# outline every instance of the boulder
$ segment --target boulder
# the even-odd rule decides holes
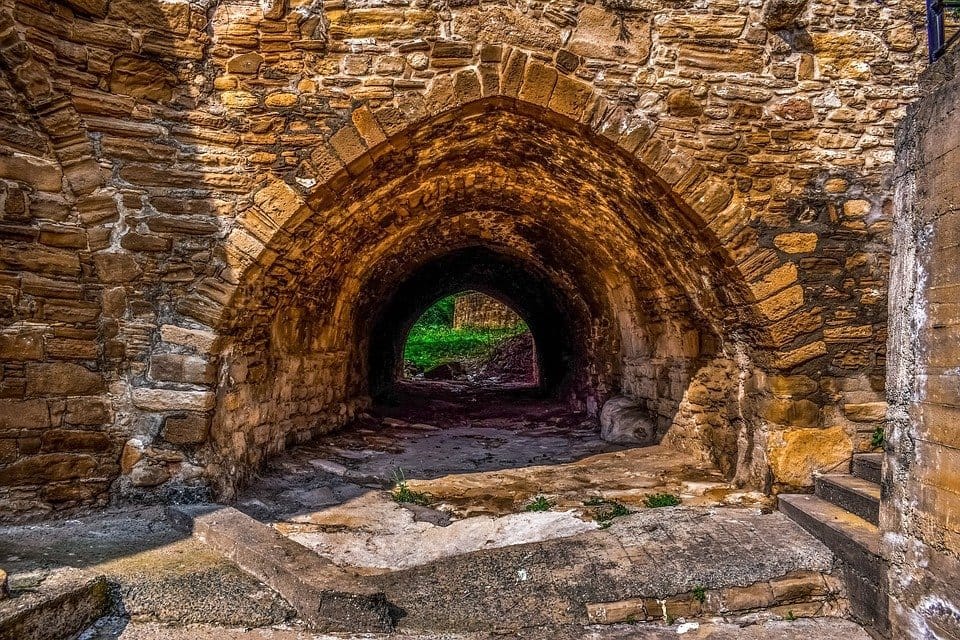
[[[611,399],[604,404],[600,414],[601,432],[601,438],[606,441],[619,444],[634,444],[646,446],[656,444],[656,422],[645,409],[641,408],[635,401],[629,398],[620,396]]]
[[[435,366],[424,373],[424,378],[428,380],[454,380],[463,378],[466,372],[462,363],[452,361]]]

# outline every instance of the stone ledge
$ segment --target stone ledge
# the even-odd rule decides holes
[[[86,629],[96,620],[109,613],[111,606],[110,588],[105,576],[95,576],[79,570],[68,569],[57,573],[44,581],[36,592],[31,592],[0,602],[0,637],[21,640],[57,640],[72,636]]]
[[[289,602],[312,628],[323,631],[388,632],[394,629],[397,611],[383,593],[361,584],[356,577],[282,535],[272,528],[232,508],[214,504],[169,507],[168,514],[176,527],[188,532],[234,562],[242,569],[275,590]]]

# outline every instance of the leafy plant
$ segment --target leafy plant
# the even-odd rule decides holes
[[[427,494],[413,490],[409,486],[404,476],[402,468],[398,468],[394,475],[394,481],[395,485],[391,495],[392,499],[398,503],[403,503],[414,504],[422,506],[427,506],[431,500]]]
[[[882,448],[885,443],[885,432],[883,426],[877,426],[872,435],[871,440],[871,448]]]
[[[526,505],[525,511],[530,512],[544,512],[549,510],[554,505],[544,496],[541,495],[536,497],[533,501]]]
[[[646,496],[644,503],[646,507],[651,508],[669,507],[679,505],[681,502],[680,498],[676,495],[668,493],[657,493]]]
[[[693,596],[700,604],[704,604],[706,600],[706,589],[701,585],[697,585],[693,590]]]
[[[796,621],[796,617],[793,611],[794,610],[789,610],[786,619],[791,622]]]
[[[605,499],[599,496],[595,496],[583,501],[583,505],[591,507],[595,507],[594,514],[594,518],[601,528],[608,528],[612,523],[613,519],[631,514],[632,512],[624,505],[618,501]]]

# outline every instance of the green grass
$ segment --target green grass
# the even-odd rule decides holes
[[[693,589],[693,596],[695,600],[701,604],[704,604],[706,600],[706,588],[702,586],[698,586]]]
[[[541,495],[525,506],[525,511],[530,512],[544,512],[549,510],[553,505],[546,497]]]
[[[416,324],[409,333],[403,358],[424,371],[446,362],[478,358],[482,358],[490,353],[504,340],[528,331],[525,325],[504,329],[475,329],[471,328],[459,329],[443,326],[428,326]]]
[[[467,328],[453,329],[453,324],[455,300],[459,295],[452,295],[441,299],[429,307],[412,327],[408,335],[404,350],[404,360],[423,371],[447,362],[486,358],[504,340],[529,331],[525,323],[521,322],[514,327],[497,329]]]
[[[675,506],[679,505],[681,501],[679,497],[673,494],[665,493],[656,493],[647,496],[644,501],[645,506],[649,508],[655,508]]]

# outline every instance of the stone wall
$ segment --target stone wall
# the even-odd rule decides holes
[[[486,328],[499,329],[515,327],[523,321],[510,307],[487,295],[478,293],[469,293],[457,297],[454,303],[454,309],[453,328]]]
[[[338,425],[367,402],[370,335],[384,297],[420,267],[458,247],[487,246],[544,275],[577,316],[582,388],[572,395],[588,409],[622,388],[693,425],[705,407],[737,405],[715,429],[737,436],[737,476],[745,483],[776,488],[809,482],[809,470],[832,466],[865,443],[882,418],[893,127],[916,94],[915,77],[923,63],[920,2],[811,1],[794,12],[780,2],[555,2],[447,3],[346,1],[0,0],[0,176],[2,312],[0,428],[0,507],[13,517],[132,495],[162,499],[235,486],[267,454]],[[707,362],[684,357],[692,334],[718,358],[717,375],[691,395],[683,388]]]
[[[960,347],[957,339],[960,315],[960,117],[960,50],[956,50],[925,72],[923,79],[924,97],[913,107],[898,133],[896,185],[895,247],[890,294],[890,365],[888,375],[890,418],[883,486],[885,496],[881,516],[884,552],[890,560],[891,618],[894,638],[960,637],[960,601],[957,597],[960,580],[960,446],[957,424],[960,419]]]

